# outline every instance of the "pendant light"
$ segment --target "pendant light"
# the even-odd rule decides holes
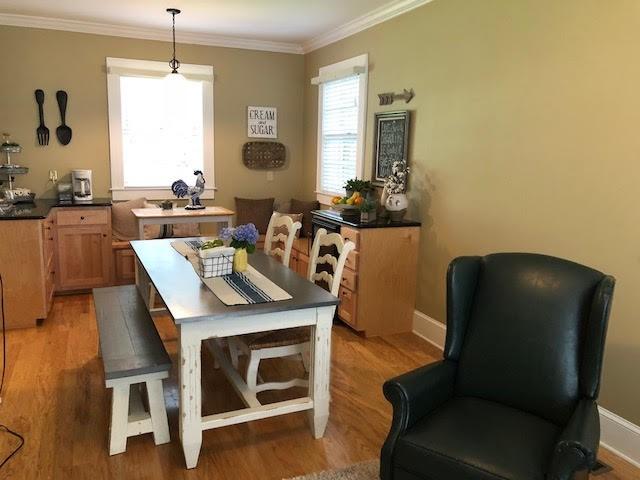
[[[171,72],[165,77],[169,80],[180,80],[184,78],[178,71],[180,64],[176,57],[175,25],[175,16],[181,13],[181,10],[174,8],[167,8],[166,11],[172,15],[172,36],[173,54],[172,58],[169,63],[171,70]]]

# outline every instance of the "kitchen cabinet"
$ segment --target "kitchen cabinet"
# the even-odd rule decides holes
[[[113,285],[135,284],[135,255],[128,241],[126,242],[112,242],[113,264],[112,268],[113,278]]]
[[[420,223],[408,220],[393,222],[383,219],[367,223],[363,223],[356,219],[349,220],[332,211],[313,211],[314,232],[323,227],[331,232],[339,233],[346,240],[352,241],[356,248],[347,256],[339,293],[340,303],[337,310],[338,318],[355,330],[361,332],[368,337],[412,331],[415,307]]]
[[[416,292],[418,247],[420,230],[417,226],[385,228],[367,228],[357,229],[342,225],[341,230],[342,237],[356,242],[356,249],[348,256],[341,283],[340,296],[341,303],[337,310],[339,318],[356,330],[361,331],[367,336],[375,336],[412,331]]]
[[[111,220],[110,207],[82,208],[56,208],[57,223],[56,230],[57,273],[56,278],[56,290],[60,292],[82,290],[110,285],[112,276]]]
[[[19,328],[35,326],[39,320],[46,318],[52,306],[55,280],[55,250],[54,246],[55,216],[50,211],[47,216],[41,219],[9,220],[3,219],[0,223],[0,270],[3,279],[5,322],[6,328]]]

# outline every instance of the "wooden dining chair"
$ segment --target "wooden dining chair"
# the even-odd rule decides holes
[[[290,259],[293,243],[302,226],[301,222],[295,221],[289,216],[274,211],[268,225],[264,246],[264,251],[267,255],[279,257],[284,266],[288,267]]]
[[[238,370],[238,355],[243,354],[248,356],[246,371],[246,381],[250,391],[257,393],[267,390],[282,390],[297,386],[304,387],[308,386],[308,379],[296,378],[282,382],[266,382],[258,383],[259,377],[258,372],[260,361],[264,359],[301,355],[305,371],[308,371],[308,357],[310,345],[310,329],[306,327],[295,328],[251,334],[230,338],[228,343],[231,359],[234,366]],[[324,282],[333,296],[338,296],[341,279],[347,257],[351,251],[355,249],[355,244],[350,241],[346,241],[337,233],[328,234],[325,229],[319,229],[315,237],[312,248],[307,279],[312,282]],[[318,266],[322,266],[319,272]]]

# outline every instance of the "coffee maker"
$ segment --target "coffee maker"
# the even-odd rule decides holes
[[[76,170],[72,170],[71,174],[72,180],[73,196],[74,202],[88,202],[93,200],[92,191],[92,170],[82,170],[78,169]]]

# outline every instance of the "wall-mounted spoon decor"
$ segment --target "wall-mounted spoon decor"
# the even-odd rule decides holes
[[[49,141],[49,137],[50,133],[48,128],[45,126],[44,119],[43,107],[45,95],[43,90],[37,89],[35,92],[35,98],[38,105],[39,113],[39,119],[40,123],[36,130],[38,144],[42,146],[48,145]]]
[[[56,97],[60,111],[61,120],[61,124],[56,130],[56,135],[59,141],[63,145],[67,145],[70,143],[72,136],[72,131],[70,127],[66,125],[66,113],[67,103],[68,97],[65,91],[60,90],[56,92]]]

